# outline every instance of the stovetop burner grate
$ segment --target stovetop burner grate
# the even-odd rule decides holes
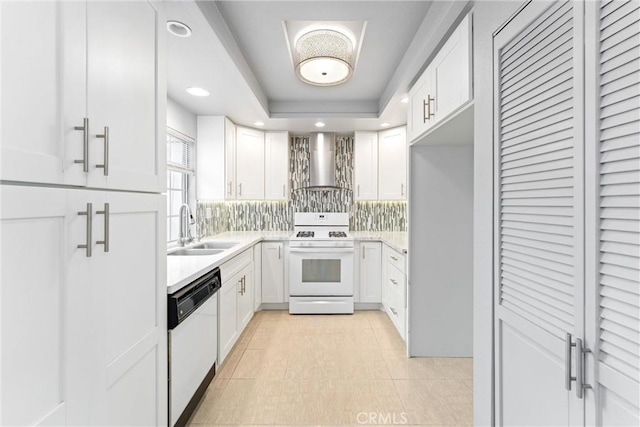
[[[312,231],[299,231],[296,235],[296,237],[301,238],[310,238],[314,237],[314,232]]]
[[[346,238],[347,236],[347,234],[343,231],[330,231],[329,233],[329,237],[338,238]]]

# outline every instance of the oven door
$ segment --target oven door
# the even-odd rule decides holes
[[[353,296],[353,278],[354,248],[306,248],[291,247],[290,252],[290,296]]]

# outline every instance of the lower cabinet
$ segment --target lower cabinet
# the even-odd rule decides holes
[[[381,242],[361,242],[359,249],[359,269],[360,273],[359,302],[366,303],[382,303],[382,293],[381,289],[382,285],[381,268],[382,250],[382,246]]]
[[[406,340],[406,307],[407,295],[406,285],[407,281],[405,272],[406,266],[406,260],[405,256],[387,245],[383,245],[382,266],[383,273],[382,280],[382,302],[383,308],[395,326],[402,338]]]
[[[56,188],[47,188],[1,185],[0,248],[2,258],[0,298],[2,363],[0,367],[0,425],[147,425],[166,424],[167,376],[165,266],[164,262],[165,202],[162,195]]]
[[[284,251],[284,242],[262,242],[262,251],[262,303],[281,303],[285,302],[284,287],[285,274],[284,261],[285,256]]]
[[[219,338],[218,353],[218,366],[222,363],[232,349],[238,338],[253,316],[254,310],[254,298],[253,294],[254,280],[254,266],[253,257],[254,249],[250,248],[220,266],[222,281],[222,287],[220,291],[219,304],[218,334]]]
[[[259,243],[253,246],[254,271],[253,280],[253,285],[254,311],[258,311],[262,303],[262,243]]]

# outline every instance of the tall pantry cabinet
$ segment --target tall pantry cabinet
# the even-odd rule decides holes
[[[496,34],[494,44],[495,243],[495,403],[495,420],[497,425],[639,425],[640,414],[640,295],[640,166],[640,4],[636,2],[601,1],[585,2],[559,1],[551,3],[531,1]]]
[[[164,122],[166,93],[163,71],[164,19],[160,2],[31,2],[7,1],[0,3],[1,106],[0,233],[0,425],[166,425],[166,293],[164,240],[166,217],[164,192],[166,179]]]

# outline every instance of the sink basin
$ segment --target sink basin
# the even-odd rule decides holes
[[[224,249],[211,249],[199,248],[201,249],[195,248],[191,248],[187,249],[183,249],[171,252],[166,255],[171,256],[196,256],[213,255],[218,254],[224,251]]]
[[[239,243],[237,242],[205,242],[193,246],[192,249],[202,250],[205,249],[228,249],[233,247],[237,245]]]

